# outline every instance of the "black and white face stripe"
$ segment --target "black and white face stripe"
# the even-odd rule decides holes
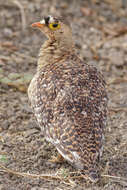
[[[47,26],[49,24],[50,20],[50,16],[46,17],[44,17],[45,23]]]
[[[44,19],[39,22],[42,24],[49,25],[51,23],[58,22],[58,20],[57,19],[52,17],[52,16],[49,15],[48,17],[44,17]]]

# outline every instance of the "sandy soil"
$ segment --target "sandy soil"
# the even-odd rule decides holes
[[[58,190],[63,189],[67,190],[71,189],[78,190],[123,190],[127,189],[127,18],[127,1],[117,0],[118,1],[108,0],[88,0],[84,1],[80,0],[68,0],[64,1],[56,0],[23,0],[21,1],[17,0],[13,1],[5,0],[1,0],[0,3],[0,89],[0,190]],[[109,110],[107,127],[105,132],[106,140],[104,148],[104,153],[100,164],[101,172],[101,179],[96,185],[88,184],[82,179],[76,178],[69,172],[76,172],[76,170],[66,163],[58,164],[53,164],[48,161],[51,157],[57,153],[54,147],[45,141],[35,121],[28,103],[27,90],[28,85],[32,77],[36,70],[36,64],[38,52],[41,45],[45,39],[43,35],[38,31],[33,30],[30,26],[33,22],[38,21],[44,16],[50,14],[61,15],[67,18],[72,25],[73,32],[77,50],[80,57],[86,62],[97,66],[104,74],[107,84],[107,88],[109,96]],[[47,175],[51,174],[47,180],[35,175]],[[56,172],[59,177],[55,176]],[[29,173],[34,175],[28,175]]]

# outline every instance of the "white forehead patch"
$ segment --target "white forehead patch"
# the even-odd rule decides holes
[[[49,23],[53,23],[54,22],[54,18],[50,15],[49,16],[50,20],[49,18]]]
[[[40,24],[45,24],[45,20],[44,19],[40,21]]]
[[[54,18],[50,15],[49,16],[45,18],[40,21],[41,24],[45,24],[54,23],[55,22]]]

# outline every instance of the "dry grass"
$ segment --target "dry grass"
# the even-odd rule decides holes
[[[49,174],[34,174],[26,173],[15,171],[4,166],[5,165],[0,164],[0,168],[2,169],[1,172],[5,172],[6,173],[15,175],[19,177],[24,177],[37,179],[41,179],[49,181],[58,180],[70,186],[77,185],[75,184],[79,182],[79,180],[80,180],[84,179],[82,180],[88,180],[88,178],[80,173],[80,172],[76,171],[78,172],[70,172],[62,170],[59,171],[55,173]],[[125,186],[127,185],[127,179],[122,177],[116,176],[114,176],[103,174],[101,176],[102,179],[103,177],[105,182],[108,179],[109,182],[107,183],[114,182],[121,184]],[[89,184],[89,181],[86,181],[86,184]],[[78,181],[76,181],[77,179]]]

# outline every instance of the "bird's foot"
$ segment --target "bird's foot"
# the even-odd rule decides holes
[[[55,157],[54,155],[49,161],[49,162],[56,163],[60,163],[64,162],[64,158],[60,155],[62,154],[59,154]]]

